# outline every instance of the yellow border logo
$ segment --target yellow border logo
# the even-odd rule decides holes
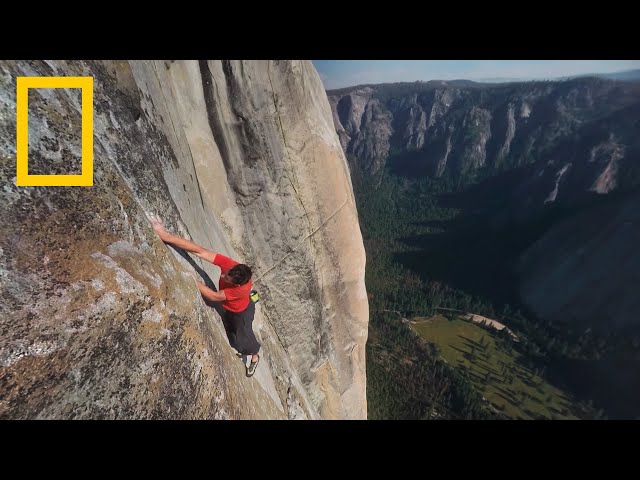
[[[93,186],[93,77],[17,77],[17,98],[16,111],[17,125],[17,165],[16,186]],[[74,175],[28,175],[28,88],[80,88],[82,93],[81,121],[82,125],[82,144],[81,173]]]

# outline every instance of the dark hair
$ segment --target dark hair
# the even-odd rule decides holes
[[[251,278],[252,272],[249,266],[242,264],[237,264],[228,271],[227,274],[230,278],[232,282],[238,285],[243,285],[247,283]]]

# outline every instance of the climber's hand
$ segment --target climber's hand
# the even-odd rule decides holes
[[[151,218],[150,221],[153,228],[157,235],[163,240],[164,240],[170,235],[166,230],[164,226],[161,222],[161,221],[155,218]]]

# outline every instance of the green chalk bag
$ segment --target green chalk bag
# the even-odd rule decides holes
[[[259,295],[257,291],[256,290],[252,290],[250,293],[250,298],[253,303],[257,303],[259,300]]]

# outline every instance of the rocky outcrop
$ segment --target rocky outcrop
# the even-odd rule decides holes
[[[532,165],[531,172],[518,183],[513,185],[513,205],[522,212],[554,202],[570,205],[580,203],[584,197],[594,193],[601,195],[618,190],[628,190],[640,185],[640,124],[640,103],[637,103],[577,129],[574,134],[561,140],[554,148]]]
[[[161,61],[1,61],[0,66],[0,146],[2,191],[0,246],[0,418],[366,418],[365,371],[368,307],[364,281],[365,258],[348,170],[319,77],[309,62]],[[15,182],[15,77],[20,76],[94,76],[94,187],[16,187]],[[189,273],[196,269],[203,278],[218,279],[218,269],[165,246],[149,227],[148,216],[161,216],[170,231],[253,266],[260,295],[254,328],[262,344],[262,359],[254,378],[246,379],[244,367],[230,348],[217,313],[203,302]],[[34,91],[29,96],[29,173],[72,173],[78,165],[80,95],[74,90]]]
[[[468,113],[463,120],[462,124],[464,136],[459,142],[462,146],[462,152],[461,159],[463,163],[460,168],[460,172],[469,169],[476,169],[485,165],[486,157],[486,146],[487,142],[491,137],[490,123],[491,119],[491,113],[484,109],[474,107]]]
[[[366,168],[376,171],[380,168],[389,151],[389,139],[391,135],[390,123],[393,117],[380,104],[377,100],[370,101],[371,88],[363,88],[343,97],[333,108],[334,125],[339,126],[337,131],[340,137],[342,149],[349,148],[366,166]]]
[[[516,127],[513,104],[509,104],[507,108],[507,118],[506,116],[507,126],[503,142],[496,156],[496,163],[498,164],[508,156],[515,133]],[[530,112],[524,102],[522,104],[522,116],[528,116]]]

